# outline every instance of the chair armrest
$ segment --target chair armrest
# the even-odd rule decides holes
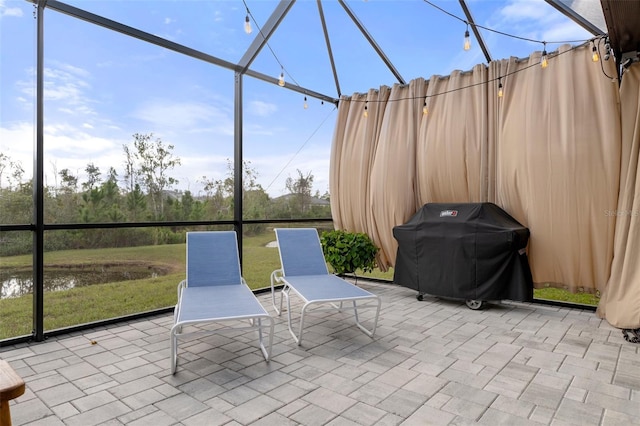
[[[275,301],[275,285],[283,283],[284,273],[282,269],[277,269],[272,272],[270,277],[271,289],[271,294],[272,304],[277,314],[280,315],[282,311],[282,296],[284,293],[284,289],[281,293],[280,308],[277,307]]]
[[[274,270],[271,274],[270,280],[271,284],[271,288],[272,294],[275,290],[275,285],[279,285],[283,283],[283,280],[284,274],[282,269],[276,269],[278,270]]]
[[[177,289],[177,298],[178,302],[179,302],[181,295],[182,290],[187,287],[187,281],[185,280],[183,280],[178,284]]]

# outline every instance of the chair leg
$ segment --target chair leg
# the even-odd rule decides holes
[[[285,291],[288,287],[287,283],[285,281],[281,289],[280,305],[279,309],[276,305],[275,298],[275,285],[282,282],[281,278],[282,270],[276,270],[271,273],[270,281],[271,283],[271,294],[272,304],[275,311],[280,316],[282,312],[282,296]]]
[[[343,306],[343,301],[341,301],[339,305],[336,305],[335,303],[331,303],[329,304],[339,312],[342,312]]]
[[[258,318],[259,332],[259,339],[260,347],[264,357],[265,357],[265,361],[269,362],[271,354],[272,348],[273,339],[274,323],[273,318],[268,317],[269,323],[268,328],[269,326],[269,332],[268,343],[266,348],[263,341],[262,327],[262,323],[260,318]]]
[[[299,336],[297,341],[297,345],[300,346],[302,339],[303,329],[304,325],[304,321],[306,309],[308,306],[308,304],[305,304],[302,308],[301,312],[300,321],[299,332]]]
[[[275,297],[275,291],[272,285],[271,297],[272,301],[272,305],[277,314],[280,315],[282,310],[282,302],[280,305],[280,309],[276,306]]]
[[[272,289],[272,304],[274,309],[278,315],[279,317],[282,313],[283,309],[283,296],[287,295],[288,297],[288,291],[289,289],[286,283],[284,285],[280,291],[280,298],[279,309],[276,305],[275,298],[275,290]]]
[[[12,368],[9,363],[0,359],[0,426],[11,426],[11,417],[9,401],[22,396],[25,392],[26,386],[24,381]]]
[[[377,304],[375,317],[373,326],[371,330],[364,327],[359,321],[357,313],[356,300],[353,301],[354,313],[357,327],[361,329],[364,333],[373,338],[376,330],[378,321],[381,304],[381,300],[376,297]]]
[[[181,331],[181,325],[177,324],[172,327],[170,334],[170,339],[171,353],[170,357],[171,367],[171,375],[175,374],[177,367],[177,334],[175,333],[179,332],[179,328]]]
[[[2,399],[0,402],[0,425],[5,426],[5,425],[10,426],[11,426],[11,418],[9,402],[10,401]]]
[[[289,295],[288,291],[285,291],[285,289],[289,288],[286,285],[282,288],[280,296],[280,311],[277,313],[280,315],[283,309],[283,298],[286,294],[287,300],[288,303]]]
[[[293,330],[292,321],[290,302],[290,295],[287,293],[283,293],[286,299],[287,305],[287,322],[289,331],[297,345],[299,346],[300,344],[301,338],[300,340],[301,334],[299,338]],[[303,317],[301,317],[301,321],[302,321]],[[303,309],[303,314],[304,312],[304,307]],[[301,323],[301,327],[302,326],[302,322]]]

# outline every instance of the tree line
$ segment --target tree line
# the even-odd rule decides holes
[[[232,220],[234,210],[234,167],[228,158],[225,178],[215,179],[203,176],[198,180],[205,192],[196,196],[189,190],[174,189],[180,182],[171,174],[182,162],[175,154],[173,146],[150,134],[135,133],[131,144],[123,145],[123,171],[121,176],[113,165],[104,173],[95,163],[87,163],[84,180],[80,182],[79,176],[67,168],[58,171],[54,163],[54,183],[44,187],[44,208],[45,222],[62,224],[115,222],[128,223],[151,221],[177,221]],[[242,184],[243,220],[296,218],[330,218],[329,194],[313,193],[313,174],[297,170],[297,176],[287,178],[285,184],[288,195],[272,199],[257,181],[258,173],[249,161],[243,161]],[[103,229],[58,231],[47,232],[45,240],[46,250],[131,246],[180,242],[184,241],[184,231],[164,227],[158,228]],[[18,224],[31,223],[33,212],[33,181],[24,179],[24,171],[20,163],[11,159],[8,155],[0,153],[0,224]],[[27,231],[2,234],[3,242],[0,255],[31,253],[31,236]],[[247,224],[244,232],[259,233],[265,226],[260,224]]]

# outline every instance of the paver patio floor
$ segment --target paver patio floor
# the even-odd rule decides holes
[[[173,315],[162,315],[50,338],[42,343],[22,344],[0,348],[0,357],[10,363],[26,382],[26,393],[10,403],[14,425],[323,425],[428,425],[432,424],[579,425],[640,425],[640,345],[625,342],[620,331],[597,318],[592,311],[517,302],[492,303],[482,311],[469,310],[464,303],[425,296],[425,301],[416,301],[415,292],[396,285],[358,281],[358,285],[382,297],[382,311],[374,340],[355,328],[350,311],[308,314],[302,346],[296,346],[288,331],[285,317],[275,317],[269,292],[257,296],[276,320],[272,360],[266,364],[258,347],[255,331],[236,331],[180,339],[178,372],[170,375],[169,334]],[[365,324],[370,321],[374,310],[360,309],[359,313]]]

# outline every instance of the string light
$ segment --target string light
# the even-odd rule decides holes
[[[490,80],[474,83],[464,86],[436,93],[433,93],[425,97],[423,103],[423,114],[428,98],[435,97],[457,92],[471,88],[486,85],[498,81],[498,97],[502,97],[504,95],[504,87],[502,83],[502,77],[506,77],[520,73],[538,66],[540,65],[537,63],[531,63],[522,68],[514,70],[505,74]],[[376,103],[383,102],[389,102],[409,100],[413,100],[423,98],[422,96],[414,96],[410,97],[404,97],[392,100],[380,101],[371,101]],[[574,46],[564,51],[556,52],[556,56],[560,56],[571,52],[577,49],[586,47],[586,43],[579,46]],[[368,100],[357,100],[351,99],[352,102],[365,102],[364,116],[368,116],[368,107],[367,109]],[[596,40],[603,38],[606,42],[606,38],[601,37],[597,37]],[[427,106],[427,113],[430,113]],[[500,93],[502,90],[502,96]]]
[[[366,118],[368,117],[368,107],[367,105],[368,101],[365,101],[363,116]]]
[[[266,45],[276,61],[281,67],[281,72],[278,78],[278,85],[283,88],[285,85],[284,67],[282,63],[275,53],[270,44],[271,43],[266,42]],[[246,0],[242,0],[247,12],[245,20],[245,30],[247,33],[251,32],[250,28],[251,28],[250,22],[253,17],[246,3]],[[266,39],[266,36],[262,32],[262,30],[256,21],[253,19],[258,31],[262,37]],[[291,74],[287,72],[287,74],[292,81],[295,85],[300,86],[300,85]]]
[[[471,47],[470,37],[469,28],[469,24],[467,21],[467,28],[464,35],[464,49],[465,51],[469,51]]]
[[[593,46],[592,47],[592,61],[594,62],[598,62],[599,60],[599,56],[597,51],[596,46],[594,42],[592,42]]]
[[[303,108],[305,109],[308,109],[307,97],[305,95],[304,100]]]
[[[428,115],[428,108],[427,103],[427,99],[426,96],[423,104],[423,108],[422,111],[424,116]]]
[[[544,45],[541,57],[541,61],[540,64],[542,68],[546,68],[548,65],[548,61],[546,47],[546,42],[543,42],[543,46]]]
[[[246,34],[250,34],[252,33],[252,29],[250,19],[248,10],[247,9],[247,14],[245,20],[244,26],[244,30]]]

